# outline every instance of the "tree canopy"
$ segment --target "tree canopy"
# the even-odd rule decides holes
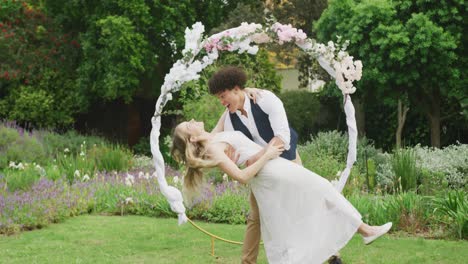
[[[328,7],[324,12],[315,27],[318,39],[323,41],[333,39],[338,35],[350,40],[349,52],[363,61],[364,68],[362,80],[359,84],[359,96],[366,102],[376,101],[380,104],[395,105],[397,100],[407,100],[410,107],[425,115],[428,119],[431,130],[431,145],[440,147],[440,128],[443,115],[449,115],[460,111],[446,106],[454,102],[460,106],[459,102],[466,93],[462,91],[462,82],[460,74],[466,66],[466,61],[461,61],[460,57],[464,49],[461,33],[465,24],[463,18],[464,6],[463,1],[439,1],[438,5],[425,1],[411,1],[407,0],[391,1],[387,0],[369,1],[363,1],[343,0],[330,2]]]

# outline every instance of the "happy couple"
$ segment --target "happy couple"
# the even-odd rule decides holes
[[[269,263],[323,263],[347,244],[356,232],[361,234],[367,245],[390,230],[391,222],[381,226],[369,226],[362,221],[359,213],[332,185],[329,181],[301,166],[300,158],[296,150],[297,135],[289,126],[282,102],[271,92],[264,90],[249,90],[250,96],[244,88],[247,78],[243,70],[236,67],[225,67],[212,76],[209,82],[210,93],[217,96],[220,101],[227,109],[212,132],[205,131],[203,122],[190,121],[181,123],[175,128],[173,141],[172,154],[177,161],[185,163],[187,170],[184,180],[185,192],[194,192],[202,181],[202,168],[218,167],[233,179],[245,184],[249,183],[251,190],[250,202],[251,210],[247,222],[247,227],[242,254],[242,263],[256,263],[261,235]],[[243,170],[237,165],[247,165]],[[249,97],[256,93],[255,100]]]

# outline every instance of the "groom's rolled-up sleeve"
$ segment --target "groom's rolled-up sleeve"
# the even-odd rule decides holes
[[[282,102],[276,95],[271,92],[267,90],[262,90],[262,97],[257,102],[261,108],[269,117],[269,119],[274,135],[279,138],[284,142],[284,148],[289,151],[290,147],[290,130],[288,121],[285,109]]]

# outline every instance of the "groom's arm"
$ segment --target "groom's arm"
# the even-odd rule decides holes
[[[290,130],[288,121],[285,109],[282,102],[276,95],[271,92],[267,90],[260,90],[262,95],[258,100],[258,104],[265,113],[268,114],[270,123],[274,134],[274,137],[267,143],[271,143],[276,146],[284,146],[285,150],[289,150],[290,146]],[[257,153],[246,162],[246,165],[252,164],[263,154]]]
[[[260,107],[268,116],[269,121],[274,134],[272,141],[280,140],[286,150],[289,150],[291,137],[289,124],[284,106],[282,102],[275,94],[270,91],[266,90],[262,90],[262,97],[258,99],[257,103]]]

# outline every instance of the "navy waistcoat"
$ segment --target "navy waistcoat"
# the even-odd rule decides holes
[[[250,99],[251,105],[251,109],[253,117],[259,133],[263,140],[268,143],[274,137],[274,133],[269,120],[269,115],[262,110],[259,105],[254,103],[252,99]],[[282,153],[281,157],[290,160],[296,159],[296,152],[298,136],[295,130],[290,127],[290,149]],[[245,135],[250,139],[253,140],[253,136],[248,129],[242,122],[236,113],[229,113],[230,117],[234,130],[242,132]]]

